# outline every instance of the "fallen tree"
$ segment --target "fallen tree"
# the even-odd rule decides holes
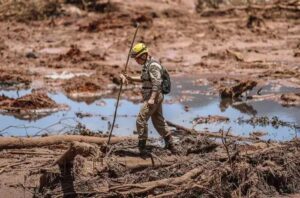
[[[16,137],[0,137],[0,149],[8,149],[21,148],[40,147],[58,144],[62,144],[75,141],[80,142],[92,143],[102,145],[106,143],[108,138],[104,137],[94,137],[90,136],[72,135],[53,135],[55,136],[39,137],[20,138]],[[112,137],[111,139],[111,143],[113,144],[124,141],[136,141],[138,137],[134,136],[129,136],[131,137]]]
[[[190,129],[180,125],[167,121],[167,124],[171,127],[175,127],[177,130],[182,131],[188,134],[192,135],[196,135],[203,136],[209,138],[224,138],[222,131],[216,132],[202,131],[198,131],[194,129]],[[241,136],[235,135],[228,133],[225,137],[234,140],[241,141],[258,142],[269,142],[264,140],[263,140],[258,137],[253,137]]]

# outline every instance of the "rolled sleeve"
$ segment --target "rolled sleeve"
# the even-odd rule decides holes
[[[152,87],[152,91],[157,91],[161,90],[162,77],[161,74],[161,66],[155,63],[154,63],[149,66],[149,71]]]

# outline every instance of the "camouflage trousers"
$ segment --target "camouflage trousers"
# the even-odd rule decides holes
[[[164,98],[162,93],[160,93],[157,98],[154,105],[150,105],[145,102],[144,103],[139,113],[136,122],[137,131],[139,136],[140,141],[141,140],[146,140],[148,137],[148,121],[150,117],[155,128],[162,137],[165,137],[171,134],[169,130],[165,120],[163,116],[162,105],[163,100]]]

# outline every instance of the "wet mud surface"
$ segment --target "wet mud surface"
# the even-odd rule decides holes
[[[60,3],[53,1],[36,4],[31,1],[25,4],[0,3],[0,121],[0,135],[6,138],[10,136],[25,137],[36,137],[62,134],[106,137],[111,125],[120,80],[118,76],[123,70],[136,21],[141,25],[136,41],[144,41],[149,47],[150,53],[166,67],[172,76],[172,92],[165,96],[164,113],[167,120],[180,126],[172,128],[181,155],[175,156],[162,149],[163,143],[150,123],[149,147],[154,156],[144,159],[136,155],[136,141],[125,141],[112,146],[109,154],[104,152],[102,143],[83,145],[59,143],[55,145],[18,149],[0,149],[0,181],[0,194],[30,197],[56,197],[71,196],[112,197],[133,195],[140,198],[148,194],[156,196],[163,193],[165,197],[199,195],[206,197],[234,197],[238,196],[271,197],[299,192],[298,136],[300,131],[300,6],[298,1],[248,5],[242,4],[214,4],[210,1],[155,1],[127,1],[115,0],[106,2],[89,0],[85,5],[80,1],[64,1],[70,3]],[[121,98],[114,135],[125,138],[135,133],[135,120],[141,106],[140,84],[124,86]],[[141,67],[131,60],[128,73],[139,76]],[[63,168],[58,159],[64,152],[68,152],[70,164]],[[150,182],[171,178],[160,186]],[[204,173],[200,168],[207,169],[206,164],[210,165],[211,171]],[[189,175],[194,179],[191,186]]]

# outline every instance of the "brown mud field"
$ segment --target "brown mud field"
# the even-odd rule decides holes
[[[146,1],[130,0],[69,0],[21,1],[5,0],[0,2],[0,189],[1,197],[282,197],[297,196],[300,191],[300,160],[299,155],[300,105],[300,0],[283,1],[201,0],[152,0]],[[137,150],[137,137],[133,136],[136,116],[140,107],[140,84],[124,86],[112,144],[107,146],[107,132],[110,128],[118,90],[120,83],[119,75],[123,70],[136,23],[141,24],[136,40],[144,42],[149,46],[150,53],[168,69],[173,81],[171,94],[165,97],[164,113],[172,130],[179,153],[175,155],[164,149],[162,140],[151,127],[150,139],[147,143],[148,154],[142,157]],[[141,68],[133,61],[129,61],[129,75],[139,75]]]

